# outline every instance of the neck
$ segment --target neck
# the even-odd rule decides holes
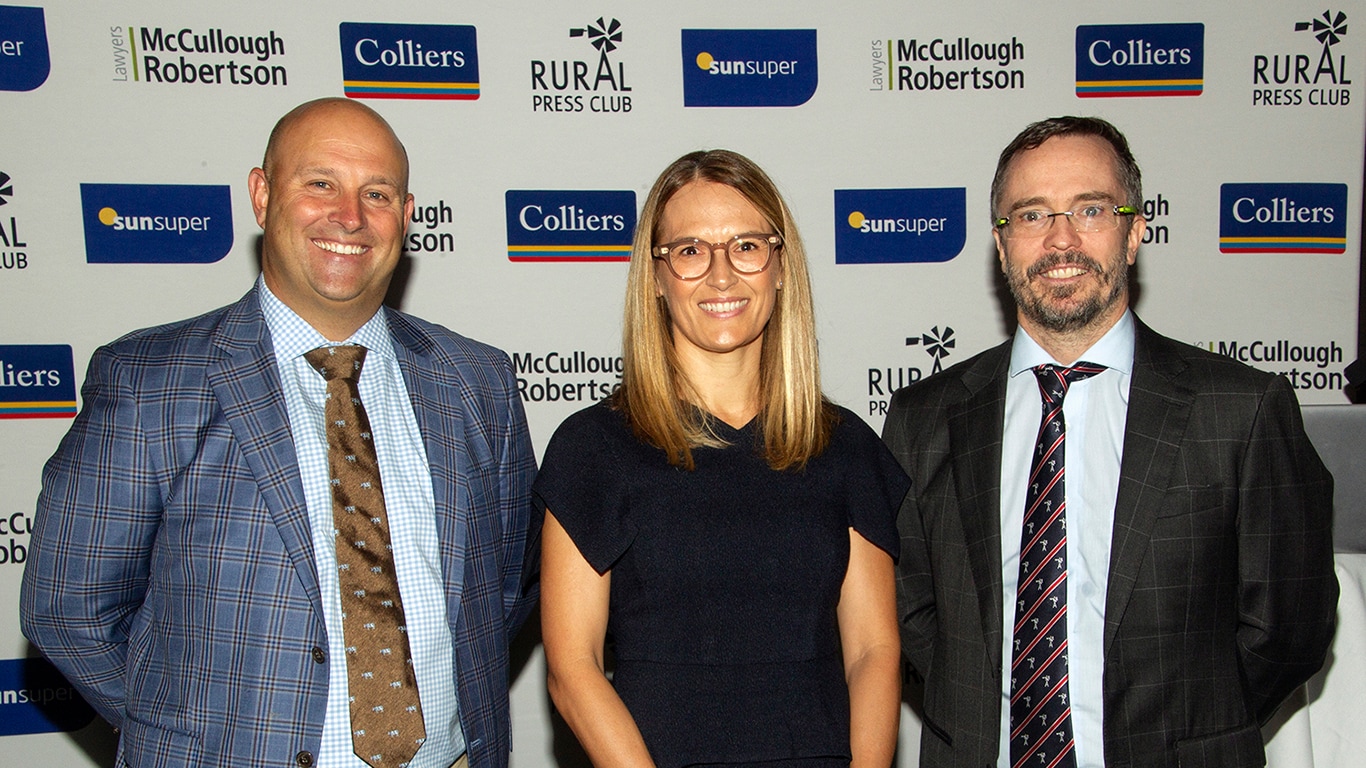
[[[1117,310],[1097,318],[1082,328],[1059,331],[1046,328],[1034,322],[1022,314],[1017,317],[1020,328],[1057,362],[1065,366],[1070,366],[1079,360],[1081,356],[1105,335],[1122,317],[1128,305],[1118,305]]]
[[[699,402],[694,403],[712,415],[736,428],[742,427],[754,418],[759,408],[760,346],[757,342],[743,349],[721,354],[712,353],[690,347],[677,349],[680,367]]]

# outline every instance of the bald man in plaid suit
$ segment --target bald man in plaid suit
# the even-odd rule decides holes
[[[399,735],[418,745],[410,768],[503,768],[509,760],[509,642],[534,605],[538,522],[528,496],[535,465],[511,366],[504,353],[382,305],[413,209],[406,152],[384,119],[355,101],[326,99],[302,105],[281,119],[249,184],[254,211],[264,230],[261,280],[240,302],[190,320],[132,333],[95,352],[83,388],[83,409],[46,467],[21,599],[22,630],[120,733],[120,764],[136,768],[202,766],[362,766],[373,763],[353,750],[340,604],[323,413],[327,381],[302,356],[313,348],[355,343],[366,347],[358,388],[373,429],[397,579],[426,732]]]

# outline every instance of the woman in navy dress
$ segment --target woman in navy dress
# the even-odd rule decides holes
[[[828,403],[820,391],[812,297],[801,240],[775,184],[753,162],[733,152],[717,150],[687,154],[662,172],[644,205],[635,238],[625,304],[622,386],[613,396],[566,419],[547,448],[534,491],[547,512],[543,537],[542,622],[550,691],[555,704],[597,766],[740,765],[884,768],[893,760],[900,707],[899,647],[893,564],[899,546],[894,517],[909,482],[872,430],[853,413]],[[606,674],[605,643],[611,639],[616,663],[612,678]]]

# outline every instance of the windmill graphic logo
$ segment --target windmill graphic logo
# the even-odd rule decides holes
[[[599,17],[595,23],[591,23],[583,28],[570,28],[569,37],[585,37],[600,53],[599,69],[606,68],[610,70],[609,53],[617,48],[623,39],[622,25],[615,17],[609,22],[605,22],[603,17]]]
[[[930,332],[915,336],[906,337],[905,346],[914,346],[923,345],[924,351],[934,359],[931,375],[938,373],[942,370],[942,360],[951,355],[951,351],[956,345],[954,330],[950,327],[945,325],[941,333],[939,326],[933,326]]]
[[[1328,55],[1332,46],[1340,41],[1347,31],[1346,16],[1345,12],[1339,11],[1334,15],[1332,11],[1325,10],[1321,17],[1317,17],[1309,21],[1295,23],[1295,31],[1310,31],[1313,35],[1324,47],[1324,56]]]
[[[2,171],[0,171],[0,207],[6,204],[10,201],[8,200],[13,194],[13,189],[10,176]]]

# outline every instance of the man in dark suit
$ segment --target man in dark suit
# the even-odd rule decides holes
[[[95,352],[83,388],[84,407],[45,470],[21,601],[23,631],[120,733],[120,766],[382,766],[499,768],[509,761],[509,641],[534,605],[538,530],[529,496],[534,461],[510,363],[504,353],[382,305],[413,209],[406,152],[386,122],[369,108],[342,98],[302,104],[276,124],[262,165],[249,175],[250,198],[264,232],[261,280],[237,303],[193,319],[130,334]],[[382,494],[378,503],[341,500],[339,465],[357,460],[336,448],[332,371],[316,361],[333,356],[358,356],[352,423],[378,467],[359,486]],[[343,588],[354,561],[342,551],[367,549],[369,570],[398,590],[364,623],[344,623]],[[370,668],[354,661],[359,651],[399,659],[392,688],[411,698],[400,706],[369,688]],[[407,752],[361,748],[366,726],[351,723],[355,711],[385,712],[408,722],[382,734]],[[336,538],[345,512],[354,518],[358,503],[374,532]],[[360,633],[377,627],[407,639],[372,649]]]
[[[1029,125],[1002,153],[992,187],[992,215],[1000,263],[1017,305],[1019,333],[1004,343],[895,394],[883,436],[915,482],[898,519],[902,534],[898,595],[904,652],[925,686],[922,766],[1262,766],[1265,760],[1260,727],[1290,692],[1320,668],[1333,632],[1337,590],[1330,537],[1332,481],[1304,433],[1295,396],[1286,380],[1160,336],[1130,312],[1128,274],[1145,231],[1139,170],[1121,133],[1102,119],[1068,117]]]

